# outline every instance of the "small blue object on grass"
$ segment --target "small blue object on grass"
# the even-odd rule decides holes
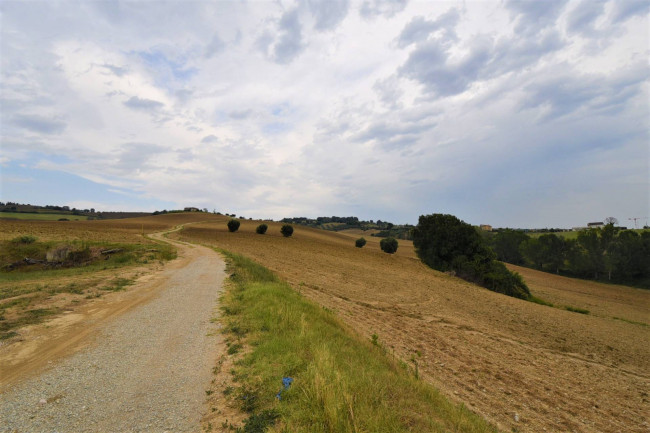
[[[294,379],[290,377],[283,377],[282,381],[283,387],[276,395],[277,400],[281,400],[281,392],[289,388]]]

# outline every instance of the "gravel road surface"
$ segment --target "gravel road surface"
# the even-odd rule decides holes
[[[189,432],[200,431],[200,419],[205,410],[204,403],[220,345],[216,325],[212,323],[225,274],[225,264],[218,254],[207,248],[177,243],[182,267],[163,271],[164,283],[153,300],[130,311],[101,327],[94,343],[82,351],[55,363],[43,373],[17,384],[0,395],[0,432],[6,432]]]

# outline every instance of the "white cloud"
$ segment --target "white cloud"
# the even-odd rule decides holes
[[[20,2],[5,3],[2,18],[2,67],[0,81],[3,169],[20,166],[69,173],[137,197],[243,213],[247,216],[273,217],[353,213],[366,218],[414,222],[420,213],[451,211],[472,222],[512,225],[569,225],[602,211],[602,203],[595,203],[602,177],[602,157],[610,158],[611,192],[619,187],[616,205],[622,212],[643,213],[644,185],[628,187],[625,179],[647,176],[647,157],[640,146],[648,132],[648,41],[644,36],[644,2],[449,2],[323,1],[287,2],[89,3],[56,7],[45,4],[37,11]],[[562,171],[561,181],[551,182],[544,173]],[[583,199],[579,208],[573,204],[578,192]],[[560,189],[562,194],[537,193]]]

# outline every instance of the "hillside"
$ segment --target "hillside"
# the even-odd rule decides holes
[[[391,256],[379,251],[379,239],[368,238],[368,245],[362,249],[354,248],[354,236],[296,226],[292,238],[281,238],[278,223],[270,223],[267,235],[258,235],[253,231],[259,222],[243,221],[238,233],[228,233],[224,217],[217,222],[191,225],[176,235],[182,239],[214,245],[252,258],[285,278],[302,294],[333,310],[351,326],[367,338],[376,333],[380,342],[404,360],[415,359],[424,378],[504,430],[531,431],[645,431],[647,424],[650,356],[650,329],[640,317],[650,317],[650,293],[619,286],[601,286],[596,297],[590,284],[572,291],[566,304],[590,309],[594,314],[584,315],[523,301],[496,294],[428,268],[415,259],[411,243],[402,240],[396,254]],[[552,299],[565,299],[566,279],[542,288],[531,280],[532,294]],[[578,287],[584,282],[569,280]]]
[[[364,249],[353,247],[359,231],[332,232],[296,226],[293,236],[285,239],[280,233],[280,223],[271,223],[265,236],[254,233],[259,221],[242,220],[240,230],[230,234],[225,226],[229,217],[210,214],[180,213],[119,220],[62,222],[52,221],[0,221],[0,240],[9,240],[28,233],[45,242],[69,241],[126,243],[147,251],[149,241],[141,235],[185,224],[185,230],[171,235],[187,241],[212,245],[250,257],[288,281],[299,293],[332,311],[366,340],[376,333],[378,342],[411,366],[417,365],[422,379],[435,385],[449,398],[465,405],[504,431],[573,431],[584,432],[647,431],[650,382],[650,291],[572,279],[523,268],[509,266],[523,275],[533,294],[556,305],[552,308],[503,296],[425,267],[416,257],[411,242],[400,240],[396,255],[381,253],[378,238],[368,236]],[[113,269],[98,270],[96,274],[72,274],[56,282],[52,278],[22,281],[36,291],[41,284],[63,292],[48,297],[30,308],[79,308],[89,301],[84,293],[98,291],[91,286],[79,295],[66,287],[83,287],[92,275],[98,285],[115,277]],[[137,261],[119,270],[122,277],[150,269],[158,264]],[[590,311],[582,315],[562,309],[568,306]],[[9,278],[0,288],[11,289],[17,284]]]

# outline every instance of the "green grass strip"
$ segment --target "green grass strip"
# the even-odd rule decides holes
[[[351,331],[331,312],[307,300],[267,269],[243,256],[221,251],[227,257],[232,284],[222,300],[224,331],[230,344],[242,344],[246,348],[232,373],[239,388],[231,393],[242,409],[252,414],[240,432],[263,432],[270,428],[276,432],[495,432],[495,428],[462,405],[453,404],[431,386],[416,379],[405,363],[391,359],[381,347],[361,338]],[[295,379],[291,387],[282,393],[282,401],[274,396],[282,387],[282,379],[285,375]]]

